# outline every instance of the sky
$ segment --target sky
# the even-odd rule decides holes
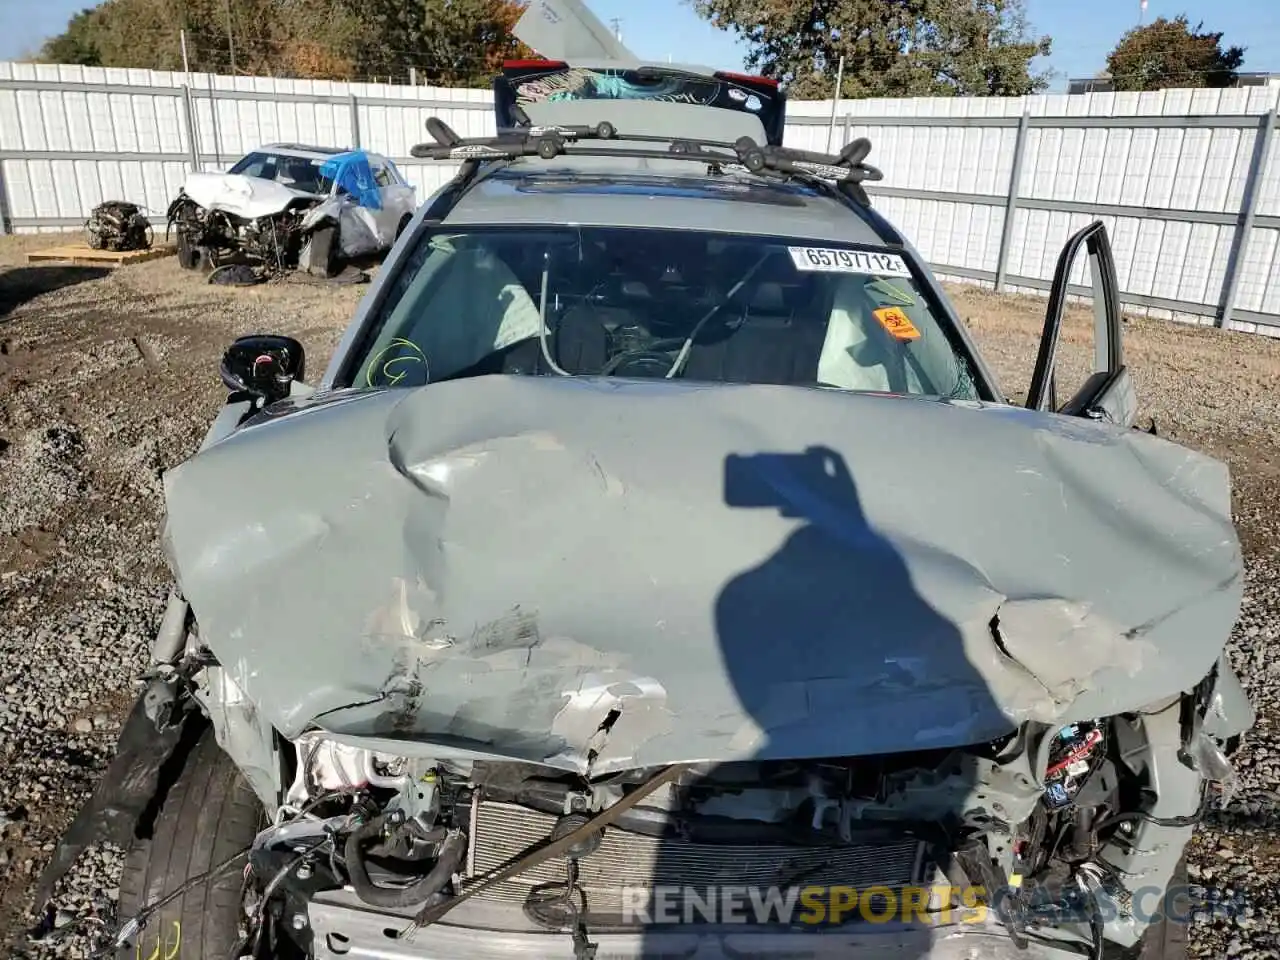
[[[641,58],[713,65],[727,69],[742,68],[745,50],[728,33],[717,31],[696,16],[684,0],[587,0],[589,7],[606,23],[618,17],[624,43]],[[1104,68],[1106,55],[1124,31],[1138,24],[1141,13],[1138,0],[1026,0],[1034,33],[1053,37],[1053,51],[1045,65],[1056,73],[1052,90],[1064,90],[1067,77],[1091,77]],[[1147,21],[1160,16],[1173,17],[1185,13],[1193,24],[1203,20],[1206,29],[1224,32],[1223,44],[1246,46],[1244,70],[1280,72],[1280,19],[1267,11],[1277,0],[1148,0]],[[73,13],[92,4],[92,0],[0,0],[0,60],[10,59],[37,48],[44,38],[59,32]]]

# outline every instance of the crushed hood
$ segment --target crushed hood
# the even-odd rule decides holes
[[[574,770],[595,772],[684,761],[867,754],[964,745],[997,737],[1024,721],[1064,722],[1132,710],[1195,685],[1217,660],[1240,608],[1242,569],[1223,464],[1150,435],[1010,407],[782,387],[488,377],[402,390],[317,396],[215,444],[166,475],[171,560],[207,643],[265,717],[289,738],[313,724],[340,735],[465,748]]]
[[[273,180],[226,173],[198,172],[189,174],[183,184],[183,189],[189,197],[205,209],[222,211],[250,220],[280,212],[298,198],[315,199],[315,194],[290,188]]]

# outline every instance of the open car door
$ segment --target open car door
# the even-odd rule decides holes
[[[1108,235],[1102,221],[1096,221],[1072,236],[1065,245],[1058,260],[1050,293],[1044,327],[1026,404],[1031,409],[1079,416],[1124,427],[1133,427],[1137,412],[1136,392],[1124,363],[1122,339],[1122,323],[1117,276]],[[1092,357],[1084,365],[1083,377],[1076,376],[1073,381],[1082,383],[1066,401],[1058,405],[1058,380],[1072,376],[1072,371],[1060,371],[1060,351],[1068,297],[1078,295],[1092,298]],[[1070,284],[1071,275],[1081,254],[1085,256],[1092,287],[1079,288]],[[1078,340],[1074,326],[1070,337]]]

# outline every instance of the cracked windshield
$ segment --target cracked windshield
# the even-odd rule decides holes
[[[804,385],[850,390],[978,399],[969,362],[945,319],[930,306],[901,255],[890,251],[726,234],[625,228],[538,227],[437,232],[420,242],[382,307],[379,320],[357,364],[353,387],[402,387],[495,373],[674,378],[702,381]]]

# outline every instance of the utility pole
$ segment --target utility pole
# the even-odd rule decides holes
[[[1140,0],[1139,4],[1140,8],[1138,24],[1140,28],[1144,24],[1146,11],[1148,6],[1148,0]]]
[[[837,75],[833,95],[831,114],[827,139],[827,153],[831,154],[832,140],[838,107],[841,101],[841,94],[845,59],[842,54],[839,59]]]
[[[228,37],[230,61],[230,65],[232,76],[237,73],[236,67],[235,50],[233,32],[233,24],[230,0],[224,0],[224,6]]]
[[[621,24],[622,23],[621,19],[616,17],[611,19],[610,23],[612,27],[616,39],[621,43],[622,39]]]

